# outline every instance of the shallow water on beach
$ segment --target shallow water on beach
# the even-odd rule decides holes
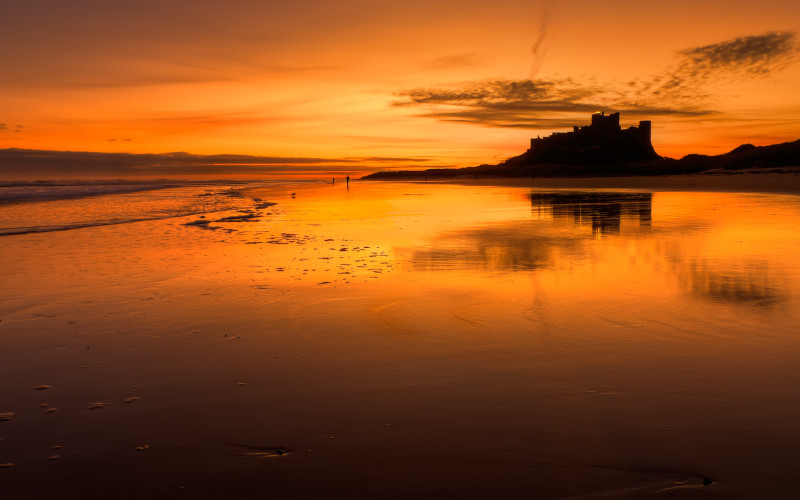
[[[68,498],[141,497],[195,498],[203,493],[247,499],[266,486],[275,498],[700,498],[790,498],[799,447],[800,327],[800,197],[788,195],[632,190],[591,190],[352,182],[349,186],[316,184],[251,187],[234,197],[225,189],[190,187],[0,206],[0,221],[25,213],[24,228],[57,226],[64,230],[0,236],[0,394],[0,413],[15,414],[0,423],[0,456],[2,482],[21,498],[57,493]],[[109,208],[163,215],[84,227],[59,220],[58,213],[99,215]]]
[[[35,184],[0,186],[0,236],[41,232],[48,232],[106,225],[111,225],[225,211],[248,207],[252,204],[251,200],[243,200],[238,193],[244,183],[232,184],[216,183],[210,184],[179,182],[168,184],[154,182],[145,184],[117,183],[74,183],[67,184]]]

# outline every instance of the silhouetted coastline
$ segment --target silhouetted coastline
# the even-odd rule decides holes
[[[541,177],[615,177],[680,175],[706,173],[724,173],[752,169],[775,169],[800,166],[800,140],[767,146],[741,145],[727,153],[719,155],[689,154],[680,159],[661,157],[655,152],[650,141],[650,121],[641,121],[640,126],[623,129],[619,126],[619,114],[592,114],[592,125],[581,127],[575,126],[572,132],[556,133],[544,138],[531,139],[531,148],[524,153],[494,165],[486,164],[472,167],[378,172],[362,177],[367,180],[445,180],[466,177],[524,178]]]

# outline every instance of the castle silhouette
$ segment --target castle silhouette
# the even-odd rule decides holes
[[[690,154],[678,160],[659,156],[651,143],[651,121],[642,119],[636,127],[620,128],[620,112],[608,114],[598,112],[591,115],[591,124],[586,126],[574,126],[572,132],[557,132],[545,137],[531,138],[529,150],[494,165],[487,164],[461,168],[431,168],[424,170],[380,171],[361,178],[370,180],[391,179],[441,179],[484,176],[489,177],[594,177],[692,174],[713,170],[738,170],[756,168],[796,167],[800,162],[800,140],[765,146],[742,145],[727,153],[713,156]]]
[[[590,126],[574,126],[572,132],[557,132],[545,137],[532,138],[530,149],[514,159],[529,164],[563,164],[584,165],[603,164],[660,159],[651,142],[651,121],[647,120],[640,121],[638,127],[621,128],[619,111],[608,115],[602,112],[592,114]]]

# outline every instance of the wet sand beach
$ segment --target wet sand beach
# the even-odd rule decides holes
[[[584,177],[562,178],[557,177],[513,178],[466,177],[444,182],[467,185],[485,185],[527,187],[541,189],[641,189],[653,191],[687,191],[765,193],[782,194],[800,194],[800,166],[774,169],[730,170],[710,171],[704,174],[652,176],[620,177]]]
[[[238,198],[214,188],[207,197],[162,189],[136,203],[147,207],[149,219],[0,237],[0,481],[4,498],[524,498],[555,499],[642,498],[794,498],[800,445],[799,357],[800,203],[791,173],[769,190],[684,184],[538,180],[490,184],[387,183],[285,184],[245,189]],[[0,220],[77,216],[128,202],[113,195],[0,207]],[[179,207],[160,215],[148,203]]]

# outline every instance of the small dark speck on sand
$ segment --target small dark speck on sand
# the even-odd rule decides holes
[[[149,449],[149,445],[145,444],[141,444],[143,445],[139,445],[134,448],[137,451],[143,451]]]
[[[52,388],[52,386],[46,385],[38,385],[34,387],[34,390],[47,390]]]
[[[101,402],[95,402],[91,404],[90,404],[88,408],[89,410],[101,408],[107,405],[109,403]]]
[[[220,218],[214,222],[257,222],[260,214],[254,214],[245,214],[237,216],[231,216]]]
[[[210,224],[211,221],[207,220],[196,220],[194,221],[188,222],[183,225],[188,226],[199,226],[206,225]]]
[[[714,481],[710,478],[708,477],[704,477],[702,481],[702,484],[705,486],[711,485]]]
[[[125,403],[131,403],[138,400],[140,398],[137,396],[131,396],[133,397],[129,397],[124,400]]]

